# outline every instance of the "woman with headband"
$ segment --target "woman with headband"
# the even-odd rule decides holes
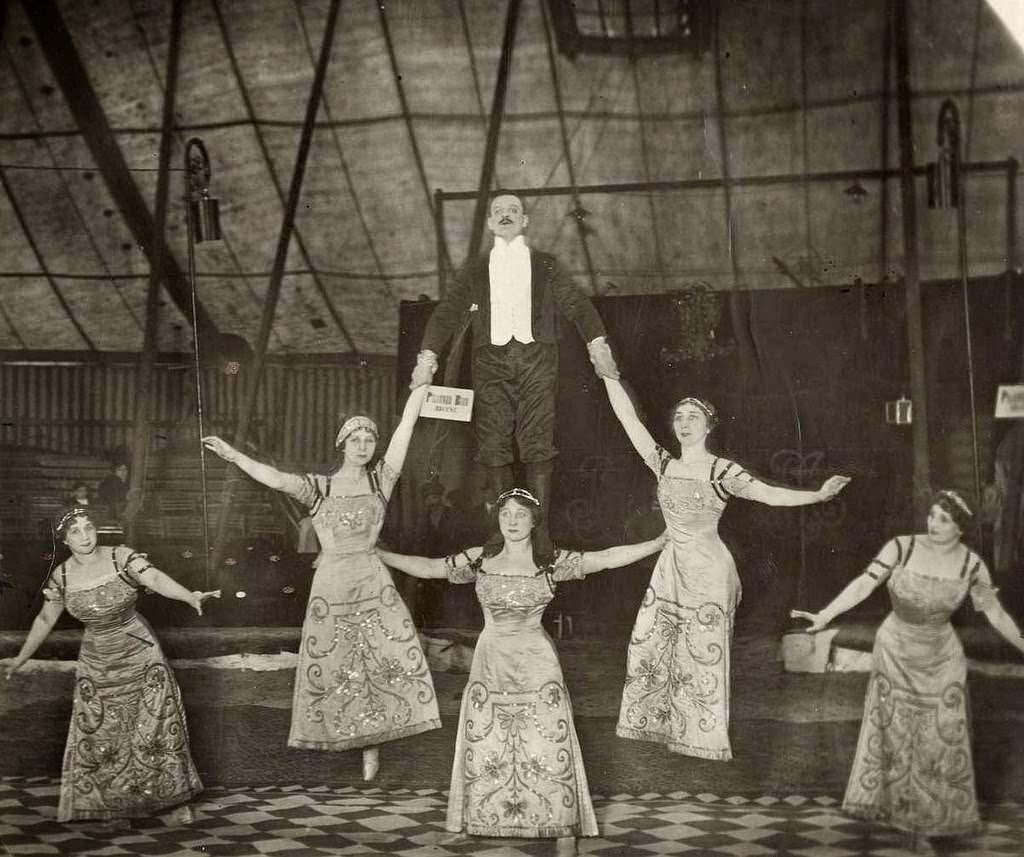
[[[303,625],[294,690],[289,747],[338,752],[362,747],[364,780],[377,776],[379,744],[441,727],[433,682],[412,619],[388,572],[372,552],[384,521],[387,503],[401,470],[428,386],[424,384],[410,394],[383,458],[377,458],[379,434],[375,422],[367,416],[353,416],[341,426],[334,444],[341,454],[340,466],[330,475],[285,473],[246,456],[216,436],[203,438],[205,446],[267,487],[284,492],[307,507],[321,546]]]
[[[932,499],[925,533],[897,536],[886,543],[868,567],[819,613],[794,610],[792,616],[810,621],[809,632],[819,632],[835,618],[863,601],[872,591],[885,582],[893,608],[876,633],[860,735],[843,804],[844,810],[854,816],[883,822],[906,832],[918,852],[933,853],[928,838],[972,833],[980,827],[975,791],[966,690],[966,658],[949,618],[969,594],[973,605],[1012,646],[1024,653],[1024,639],[1012,618],[1003,610],[984,561],[960,540],[974,525],[973,513],[958,492],[942,489]]]
[[[542,627],[541,618],[559,583],[607,569],[628,565],[661,549],[665,538],[593,552],[557,552],[553,559],[540,553],[534,541],[534,531],[543,514],[539,503],[530,492],[516,488],[499,495],[496,506],[499,533],[488,543],[446,558],[411,557],[379,550],[382,561],[415,577],[447,579],[450,583],[473,583],[486,620],[477,642],[461,706],[446,823],[449,832],[494,837],[559,838],[558,853],[575,853],[575,836],[596,836],[598,831],[573,720],[571,705],[553,642]]]
[[[617,727],[618,736],[665,744],[670,752],[720,761],[732,758],[728,732],[729,702],[729,661],[734,612],[740,599],[740,583],[732,555],[718,535],[718,522],[730,498],[735,496],[775,506],[797,506],[832,500],[848,482],[848,477],[832,476],[817,490],[800,490],[761,483],[735,462],[711,454],[706,440],[718,421],[715,409],[708,401],[688,396],[672,409],[672,429],[681,451],[677,458],[657,444],[639,419],[621,381],[604,377],[609,400],[632,445],[657,478],[659,502],[668,527],[669,540],[659,558],[639,610],[629,644],[626,679]]]
[[[77,667],[71,719],[62,768],[58,821],[94,820],[124,826],[128,819],[148,816],[165,809],[180,806],[177,821],[190,821],[187,803],[203,789],[190,754],[188,734],[179,687],[151,627],[134,609],[140,587],[190,605],[200,616],[205,599],[221,596],[219,592],[191,592],[148,563],[147,557],[126,547],[100,547],[92,511],[74,507],[57,521],[54,532],[72,554],[51,573],[46,581],[45,601],[21,649],[7,670],[8,679],[30,658],[46,638],[65,609],[85,625]]]

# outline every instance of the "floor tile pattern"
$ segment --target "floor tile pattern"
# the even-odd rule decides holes
[[[195,820],[187,825],[176,824],[170,815],[135,821],[130,831],[101,831],[55,822],[58,783],[50,778],[0,778],[0,853],[12,855],[206,855],[212,857],[387,854],[405,857],[453,857],[458,854],[491,857],[544,857],[557,853],[552,840],[489,840],[449,834],[443,828],[446,793],[433,789],[382,789],[370,787],[283,786],[209,789],[193,805]],[[613,857],[650,857],[654,855],[721,855],[748,857],[798,855],[802,857],[894,857],[907,853],[899,834],[845,816],[839,809],[838,796],[749,796],[677,792],[594,796],[601,836],[578,841],[579,854]],[[982,807],[986,830],[975,838],[937,842],[938,853],[965,856],[1024,854],[1024,804],[1004,803]]]

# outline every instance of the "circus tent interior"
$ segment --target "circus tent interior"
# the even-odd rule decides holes
[[[217,434],[253,460],[292,474],[327,474],[339,463],[335,434],[355,414],[374,420],[381,448],[401,423],[435,310],[489,257],[493,194],[519,198],[531,252],[552,253],[569,286],[597,309],[628,400],[655,443],[673,453],[680,440],[670,420],[683,396],[717,416],[708,447],[769,485],[814,491],[838,474],[851,480],[830,502],[779,508],[721,494],[721,535],[739,575],[724,650],[727,710],[731,650],[735,762],[680,758],[615,732],[634,619],[651,598],[653,555],[595,579],[555,584],[542,625],[563,663],[595,795],[694,794],[833,794],[849,776],[876,629],[890,607],[883,585],[822,636],[805,633],[790,611],[819,609],[861,573],[893,534],[921,532],[934,488],[946,487],[976,512],[963,539],[987,565],[1007,613],[1024,622],[1024,278],[1020,258],[1024,105],[1024,15],[1011,3],[982,0],[392,0],[0,0],[0,659],[13,658],[54,592],[44,588],[69,551],[54,521],[118,472],[127,506],[96,511],[102,545],[129,544],[190,590],[221,592],[201,610],[144,593],[138,602],[179,675],[200,772],[207,785],[336,784],[359,764],[285,746],[293,679],[321,552],[303,493],[269,490],[199,442]],[[553,480],[547,521],[557,547],[588,552],[655,539],[673,519],[648,462],[638,456],[579,324],[558,320]],[[496,530],[472,421],[420,416],[375,547],[438,557],[484,543]],[[474,588],[392,572],[435,679],[441,727],[388,745],[382,788],[447,788],[463,690],[484,619]],[[10,835],[4,789],[30,807],[33,776],[57,782],[69,716],[82,624],[67,614],[1,703],[0,842]],[[979,797],[991,808],[1018,801],[1008,828],[1024,830],[1020,655],[966,602],[952,616],[969,661]],[[475,382],[471,304],[438,365],[433,384],[470,392]],[[240,854],[262,834],[252,813],[238,848],[206,853]],[[753,835],[731,854],[791,853],[752,845]],[[385,822],[365,841],[384,842]]]

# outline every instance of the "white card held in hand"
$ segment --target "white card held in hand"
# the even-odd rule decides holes
[[[471,418],[474,393],[473,389],[467,389],[432,385],[428,391],[420,412],[421,416],[442,419],[469,422]]]

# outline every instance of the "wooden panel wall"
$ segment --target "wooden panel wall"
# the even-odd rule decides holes
[[[61,452],[109,455],[132,441],[137,370],[131,363],[62,362],[58,363],[0,362],[0,445],[22,446]],[[393,362],[379,359],[371,363],[269,363],[259,390],[253,433],[263,451],[280,462],[312,465],[331,460],[335,433],[342,419],[359,412],[375,419],[386,437],[395,421],[395,371]],[[194,441],[197,431],[194,373],[187,361],[157,365],[155,376],[152,447],[164,448]],[[215,369],[204,370],[203,385],[204,424],[206,432],[231,435],[243,389],[243,377]]]

